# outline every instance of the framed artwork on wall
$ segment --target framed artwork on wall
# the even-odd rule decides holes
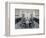
[[[44,12],[45,14],[44,10],[45,8],[44,3],[29,3],[15,2],[6,2],[5,4],[6,8],[5,6],[6,11],[5,9],[6,13],[5,14],[6,19],[5,17],[5,27],[6,25],[5,30],[7,31],[5,31],[7,36],[19,36],[32,35],[40,35],[45,34],[45,17]]]

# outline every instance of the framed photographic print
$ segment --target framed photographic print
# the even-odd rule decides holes
[[[6,10],[6,17],[5,15],[6,19],[5,18],[6,22],[5,20],[6,24],[5,22],[6,28],[6,35],[9,36],[21,36],[24,35],[22,36],[29,35],[40,35],[45,34],[45,26],[44,23],[45,23],[44,19],[45,21],[44,16],[45,18],[44,12],[45,6],[44,8],[44,3],[28,3],[16,2],[6,2],[5,7],[6,5],[5,9],[6,8],[5,12]]]

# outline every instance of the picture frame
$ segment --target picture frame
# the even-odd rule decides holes
[[[44,35],[45,34],[45,4],[44,3],[22,3],[22,2],[7,2],[5,3],[5,34],[6,36]],[[28,20],[26,20],[26,22],[23,23],[26,24],[26,26],[25,25],[21,24],[21,27],[19,27],[19,25],[21,23],[17,24],[16,18],[19,18],[22,17],[22,14],[21,13],[25,14],[23,15],[25,17],[25,19],[30,18],[30,14],[33,14],[31,15],[32,18],[32,15],[33,15],[33,21],[31,21],[31,23],[30,22],[28,22]],[[28,25],[31,24],[32,22],[35,24],[35,26],[33,26],[33,23],[32,26]],[[34,17],[38,17],[38,19],[34,19]],[[37,23],[34,22],[34,20],[38,20],[36,21]],[[25,13],[25,12],[27,12]],[[36,13],[34,14],[34,13]],[[25,16],[24,15],[25,15]],[[38,21],[38,22],[37,21]],[[38,23],[38,24],[37,24]],[[18,25],[18,26],[17,26]]]

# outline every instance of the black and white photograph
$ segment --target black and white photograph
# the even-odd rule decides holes
[[[32,28],[30,29],[35,28],[39,28],[39,9],[19,9],[15,8],[15,29],[27,29]]]

